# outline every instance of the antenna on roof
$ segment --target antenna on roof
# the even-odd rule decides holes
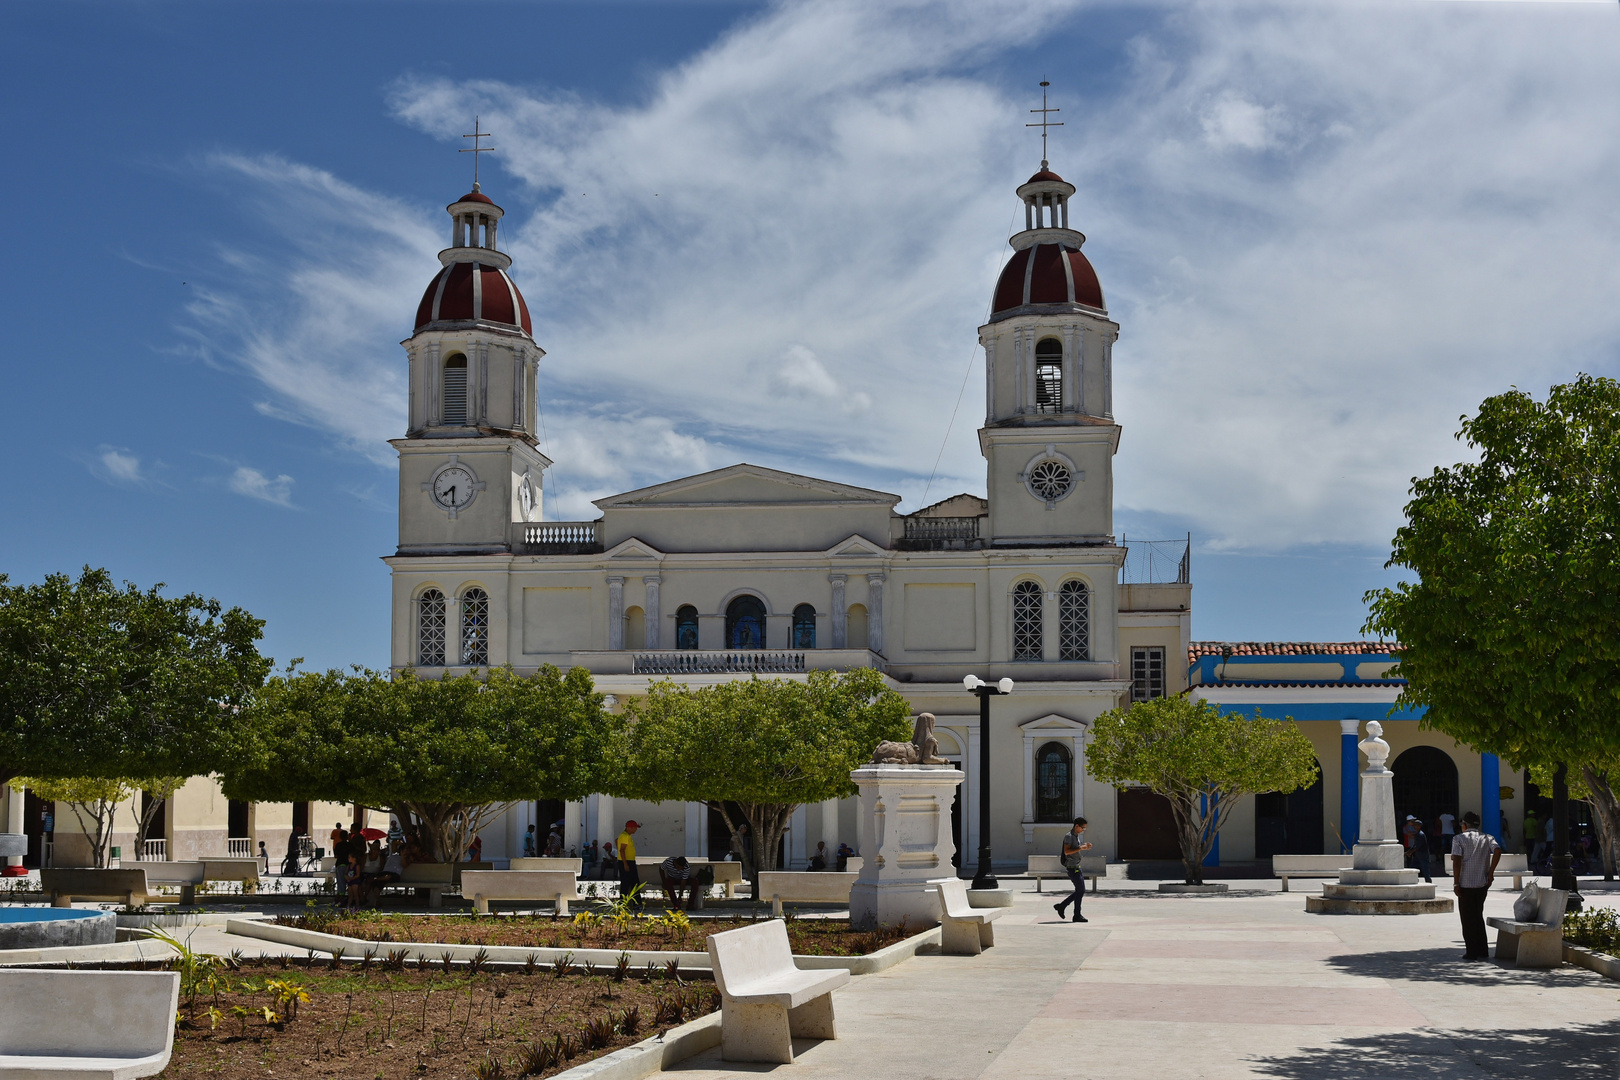
[[[465,138],[475,138],[475,144],[473,148],[461,148],[458,152],[474,154],[475,177],[473,191],[477,192],[481,191],[479,180],[479,154],[492,151],[494,147],[484,147],[480,145],[482,137],[492,137],[491,133],[481,131],[479,119],[475,114],[475,133],[461,135]]]
[[[1040,127],[1042,131],[1042,156],[1041,169],[1048,169],[1047,139],[1048,135],[1048,128],[1054,126],[1064,126],[1063,122],[1053,122],[1049,120],[1049,114],[1061,112],[1060,108],[1048,108],[1047,95],[1047,89],[1051,83],[1043,80],[1040,84],[1043,90],[1042,99],[1042,108],[1029,110],[1030,112],[1042,115],[1042,120],[1037,123],[1026,123],[1026,127]]]

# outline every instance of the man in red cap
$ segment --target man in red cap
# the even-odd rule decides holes
[[[622,833],[618,836],[615,847],[620,869],[620,897],[630,897],[634,895],[638,907],[641,902],[639,894],[635,892],[640,883],[636,862],[636,852],[633,835],[640,828],[638,821],[628,820]]]

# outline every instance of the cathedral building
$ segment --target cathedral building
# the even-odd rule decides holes
[[[691,684],[872,666],[918,710],[935,713],[941,754],[964,767],[968,778],[952,816],[959,852],[977,850],[980,760],[987,749],[993,764],[991,838],[998,861],[1022,866],[1027,853],[1052,853],[1073,816],[1087,814],[1104,851],[1115,855],[1115,791],[1086,779],[1086,730],[1099,713],[1131,700],[1182,691],[1191,619],[1185,552],[1154,582],[1120,584],[1127,548],[1114,537],[1112,464],[1123,431],[1113,411],[1113,345],[1119,333],[1069,210],[1075,188],[1043,164],[1017,191],[1025,212],[979,337],[986,357],[985,420],[977,435],[986,464],[986,496],[960,495],[903,515],[893,493],[743,463],[596,500],[599,518],[572,522],[543,520],[547,458],[536,449],[536,376],[545,354],[496,238],[503,210],[477,189],[450,205],[451,242],[417,309],[413,335],[403,343],[409,360],[409,420],[399,451],[399,545],[392,557],[392,663],[431,676],[504,664],[526,674],[544,664],[586,667],[615,705],[667,677]],[[643,823],[639,844],[648,853],[718,854],[726,849],[725,827],[702,804],[649,804],[596,795],[579,804],[517,807],[485,834],[485,857],[515,854],[528,824],[564,820],[568,844],[611,839],[627,817]],[[799,866],[817,841],[858,843],[854,799],[802,808],[793,821],[786,857]],[[1015,693],[992,702],[992,746],[980,747],[976,699],[962,688],[967,675],[1015,679]]]

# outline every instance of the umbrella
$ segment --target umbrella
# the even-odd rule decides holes
[[[387,831],[372,827],[367,827],[359,830],[359,835],[364,839],[368,841],[385,839],[388,835]]]

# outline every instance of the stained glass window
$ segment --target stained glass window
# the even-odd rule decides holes
[[[1042,746],[1036,755],[1036,820],[1040,822],[1067,822],[1071,820],[1072,795],[1070,752],[1063,745],[1053,742]]]

